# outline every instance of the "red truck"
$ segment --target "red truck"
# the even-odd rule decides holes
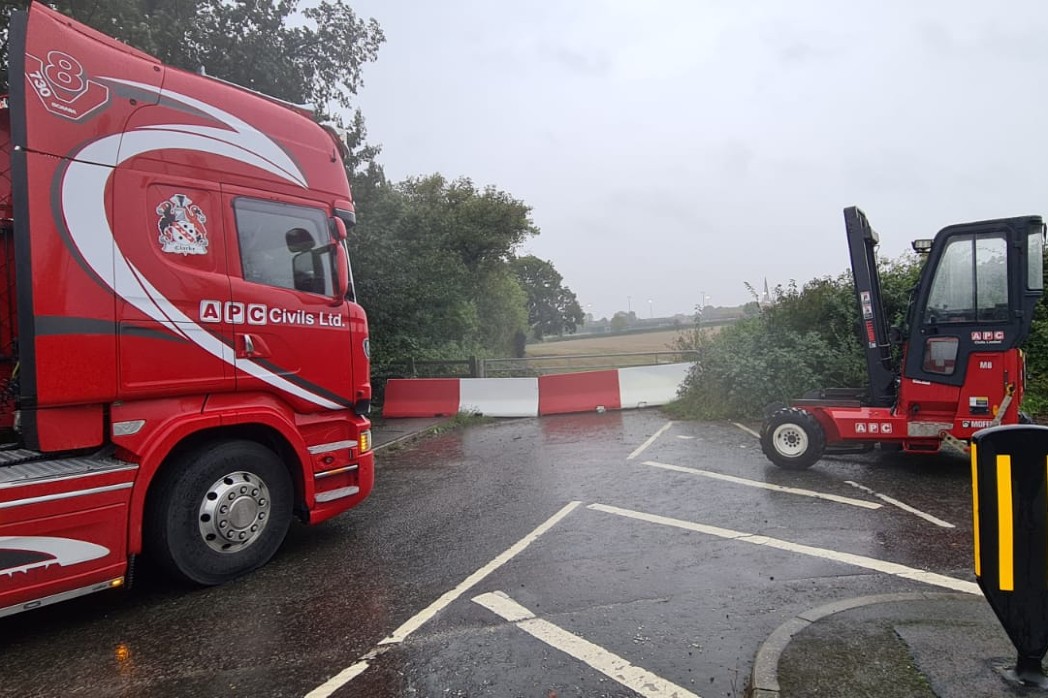
[[[373,488],[374,468],[369,419],[371,393],[366,314],[354,297],[346,237],[355,217],[341,140],[307,110],[210,77],[178,70],[36,3],[10,21],[9,93],[0,112],[0,351],[0,496],[0,617],[126,583],[136,555],[145,554],[174,576],[201,586],[222,583],[266,564],[281,545],[293,515],[313,525],[361,503]]]

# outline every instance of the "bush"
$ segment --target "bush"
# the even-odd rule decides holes
[[[693,332],[680,337],[677,348],[697,350],[698,359],[681,388],[678,400],[666,409],[678,418],[757,418],[768,404],[787,402],[817,388],[844,387],[862,388],[869,382],[860,341],[861,330],[851,271],[836,276],[813,279],[799,289],[795,282],[775,288],[775,303],[761,309],[760,316],[744,319],[716,334]],[[920,261],[914,254],[893,261],[879,260],[882,294],[887,316],[893,325],[903,322],[911,290],[919,273]]]
[[[1032,415],[1042,417],[1041,422],[1048,414],[1048,301],[1043,299],[1036,307],[1031,333],[1024,346],[1027,366],[1027,386],[1022,409]]]
[[[666,408],[675,416],[693,418],[746,418],[760,414],[765,406],[774,402],[784,402],[809,390],[827,385],[826,376],[846,375],[854,357],[848,352],[832,346],[815,331],[801,333],[787,329],[771,330],[767,318],[757,317],[742,320],[716,334],[699,334],[692,348],[698,352],[698,357],[682,387],[679,399]]]

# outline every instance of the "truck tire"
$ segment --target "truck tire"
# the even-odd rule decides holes
[[[222,584],[260,567],[272,558],[285,538],[292,517],[293,489],[289,471],[275,453],[258,443],[241,439],[211,443],[178,456],[164,468],[150,493],[145,519],[146,553],[168,572],[179,580],[202,586]]]
[[[761,444],[763,453],[776,465],[785,469],[798,470],[809,468],[821,457],[825,449],[825,436],[821,426],[812,414],[799,408],[784,408],[772,414],[765,422],[761,431]]]

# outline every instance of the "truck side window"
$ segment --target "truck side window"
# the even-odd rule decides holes
[[[988,236],[960,235],[951,239],[943,253],[933,279],[924,316],[925,324],[995,322],[1008,322],[1009,296],[1007,266],[1007,245],[1004,236]]]
[[[328,215],[322,210],[308,207],[240,197],[233,201],[244,280],[278,287],[326,295],[333,294],[333,274],[332,241],[328,228]]]

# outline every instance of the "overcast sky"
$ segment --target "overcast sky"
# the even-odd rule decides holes
[[[580,0],[524,2],[517,0],[350,0],[358,15],[377,18],[387,37],[376,62],[365,67],[365,85],[358,97],[373,141],[384,148],[380,159],[392,179],[435,172],[495,185],[529,204],[541,233],[520,250],[552,261],[583,306],[599,318],[630,307],[642,317],[692,312],[704,292],[715,306],[750,301],[744,281],[758,287],[837,274],[849,268],[841,209],[854,204],[864,209],[881,238],[881,253],[894,258],[949,223],[1032,213],[1048,216],[1048,91],[1048,1],[1007,2],[817,2]]]

